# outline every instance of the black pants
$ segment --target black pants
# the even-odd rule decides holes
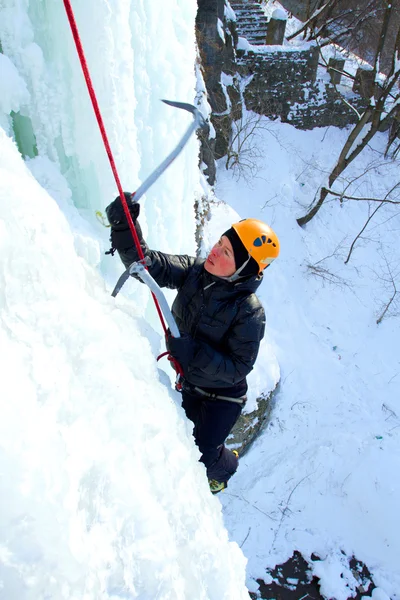
[[[242,406],[236,403],[222,400],[211,400],[187,391],[182,391],[182,405],[188,418],[195,424],[193,434],[197,445],[202,455],[200,460],[206,466],[208,479],[215,479],[220,482],[226,482],[236,471],[238,464],[238,458],[223,445],[225,441],[242,411]]]

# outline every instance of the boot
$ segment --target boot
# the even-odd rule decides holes
[[[227,488],[227,482],[220,482],[214,479],[213,480],[209,480],[209,482],[210,490],[212,494],[216,494],[222,491]]]
[[[216,494],[222,491],[227,488],[228,485],[227,482],[220,482],[214,479],[210,480],[209,479],[209,484],[211,493],[215,495]],[[235,449],[231,452],[238,458],[239,458],[239,454]]]

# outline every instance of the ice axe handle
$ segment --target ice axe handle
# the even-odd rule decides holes
[[[176,108],[180,108],[189,112],[193,115],[194,119],[183,136],[182,138],[174,149],[164,160],[147,178],[132,195],[131,202],[138,202],[145,193],[149,189],[180,153],[195,130],[199,127],[206,130],[208,126],[204,118],[196,107],[190,104],[165,100],[161,100],[166,104]]]

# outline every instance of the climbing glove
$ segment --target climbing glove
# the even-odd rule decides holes
[[[124,210],[120,197],[119,195],[106,209],[107,218],[111,226],[111,236],[110,234],[111,248],[110,253],[113,254],[115,250],[124,251],[134,246],[134,241]],[[136,202],[132,202],[132,194],[124,192],[124,195],[128,205],[129,211],[133,221],[140,242],[142,243],[143,239],[141,228],[139,222],[137,221],[140,211],[140,205]]]
[[[110,224],[115,231],[121,231],[125,229],[129,229],[129,227],[120,196],[118,196],[106,209],[107,218]],[[129,210],[131,216],[134,224],[140,213],[140,205],[136,202],[132,202],[132,194],[124,191],[124,194]]]
[[[184,334],[178,338],[172,336],[170,331],[168,330],[166,337],[166,347],[170,354],[176,359],[183,369],[184,374],[187,373],[189,365],[193,359],[196,349],[196,342],[190,335]]]

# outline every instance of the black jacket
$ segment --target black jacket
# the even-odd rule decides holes
[[[262,280],[262,276],[255,276],[233,283],[209,274],[204,268],[204,259],[197,259],[184,255],[172,255],[150,250],[145,242],[141,240],[144,255],[150,258],[149,272],[161,288],[165,287],[179,290],[171,309],[181,334],[190,334],[195,341],[195,350],[194,357],[185,373],[185,378],[188,383],[219,394],[238,397],[247,392],[246,377],[253,367],[258,353],[260,342],[264,335],[265,325],[265,313],[255,293]],[[118,250],[120,257],[126,268],[138,258],[136,247],[131,247],[124,250]]]

